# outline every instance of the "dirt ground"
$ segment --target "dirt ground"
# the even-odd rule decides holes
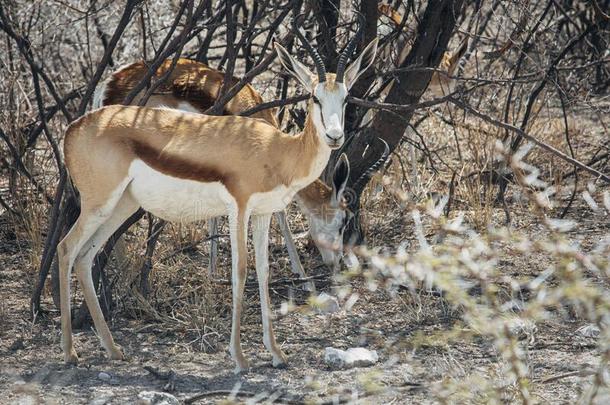
[[[263,347],[256,289],[248,290],[247,308],[242,329],[242,345],[252,368],[247,374],[235,375],[228,351],[230,313],[220,314],[227,326],[219,335],[214,349],[204,348],[195,332],[141,319],[129,319],[121,313],[115,315],[111,330],[128,357],[126,361],[109,361],[106,357],[92,329],[75,331],[75,344],[81,360],[78,366],[63,365],[60,347],[59,315],[48,296],[44,303],[50,314],[33,324],[28,313],[33,270],[24,267],[31,250],[8,231],[1,233],[0,253],[0,403],[117,404],[137,402],[139,394],[144,391],[168,392],[186,403],[198,394],[206,394],[196,403],[216,403],[223,400],[256,402],[275,399],[277,403],[344,402],[349,400],[359,403],[433,403],[440,394],[441,382],[457,378],[472,382],[471,390],[476,390],[477,375],[492,378],[506,366],[490,342],[483,339],[441,341],[437,344],[415,345],[416,336],[432,335],[455,326],[460,317],[435,294],[402,292],[395,296],[383,291],[370,292],[357,282],[352,286],[360,297],[350,310],[331,314],[308,314],[293,311],[274,322],[277,338],[289,359],[289,368],[273,369],[270,357]],[[586,373],[598,365],[599,355],[595,337],[586,337],[576,331],[586,323],[569,315],[557,313],[555,317],[537,325],[529,337],[521,343],[527,354],[533,400],[542,403],[574,403],[593,377]],[[364,347],[378,351],[380,361],[373,367],[331,371],[324,363],[324,349],[329,346],[340,348]],[[375,243],[393,245],[398,235],[409,235],[408,225],[391,216],[370,217],[369,231]],[[573,235],[585,248],[609,232],[610,225],[580,216],[577,208],[570,215],[579,222],[578,233]],[[539,258],[513,257],[508,251],[501,264],[505,271],[524,276],[539,274],[549,264]],[[514,210],[514,228],[535,232],[539,227]],[[286,297],[284,290],[273,288],[274,305],[277,310]],[[307,263],[315,262],[315,252],[301,247]],[[303,302],[306,293],[295,291],[295,303]],[[459,396],[445,393],[450,402],[460,403]],[[290,271],[285,267],[281,275],[276,272],[273,277],[288,277]],[[328,283],[320,283],[318,289],[328,288]],[[518,401],[516,395],[505,402]],[[282,246],[272,246],[273,253]]]
[[[514,382],[506,377],[507,364],[491,339],[470,332],[460,315],[439,293],[424,290],[370,291],[363,280],[353,280],[351,293],[359,298],[331,314],[302,311],[281,312],[287,299],[304,308],[309,293],[283,282],[271,286],[271,299],[277,318],[274,322],[275,336],[289,360],[288,368],[273,369],[270,355],[263,346],[260,310],[256,285],[247,288],[242,328],[242,347],[252,369],[237,376],[228,351],[231,318],[230,287],[207,280],[208,248],[202,241],[206,231],[194,230],[188,239],[173,227],[165,233],[155,257],[151,282],[162,284],[162,291],[153,292],[154,305],[131,296],[129,283],[121,284],[109,329],[126,354],[126,361],[108,361],[93,328],[74,330],[75,348],[81,358],[78,365],[64,365],[60,342],[60,316],[47,287],[41,304],[47,312],[33,321],[28,308],[40,257],[40,230],[35,226],[37,241],[21,230],[14,232],[5,212],[0,207],[0,404],[158,404],[187,403],[378,404],[475,403],[522,403]],[[574,404],[592,384],[602,353],[610,344],[582,330],[590,325],[581,316],[568,310],[549,310],[549,317],[534,325],[526,325],[519,344],[525,355],[532,404]],[[453,175],[443,168],[447,163],[463,176],[488,169],[495,140],[503,137],[505,131],[480,123],[449,131],[449,124],[431,120],[420,127],[429,150],[440,160],[439,173],[430,172],[425,161],[408,162],[406,149],[392,154],[392,160],[404,154],[403,172],[420,172],[423,193],[447,193]],[[365,225],[369,247],[387,247],[392,253],[403,240],[417,247],[411,216],[387,192],[376,203],[374,197],[367,201]],[[608,138],[604,119],[607,97],[594,98],[588,91],[574,100],[576,118],[570,124],[576,157],[585,162]],[[610,216],[593,215],[579,196],[567,216],[579,225],[567,235],[585,251],[610,234]],[[515,279],[532,280],[554,264],[547,256],[516,254],[507,247],[498,263],[499,272]],[[374,366],[344,370],[329,369],[323,358],[326,347],[346,348],[361,347],[377,351],[380,360]],[[547,231],[515,194],[508,197],[513,229],[535,239]],[[317,291],[333,292],[317,253],[302,237],[296,241],[307,274],[320,276],[316,281]],[[553,125],[529,128],[527,132],[567,153],[562,116],[556,106],[550,108]],[[271,281],[289,279],[293,276],[275,224],[270,247]],[[573,167],[536,148],[527,159],[542,170],[545,180],[560,178]],[[466,219],[479,208],[475,196],[465,197],[472,188],[478,194],[478,185],[457,189],[452,213],[464,210]],[[69,52],[36,54],[77,66],[80,40],[67,43]],[[136,261],[142,256],[146,222],[128,236],[131,257]],[[275,73],[270,70],[256,86],[267,100],[276,99]],[[228,237],[220,238],[220,279],[227,280],[229,264]],[[26,211],[45,228],[48,205],[37,202]],[[68,24],[54,18],[42,21],[82,33],[75,23],[83,18],[79,14]],[[306,229],[302,217],[292,210],[289,218],[295,234]],[[595,403],[610,404],[609,373]],[[483,383],[491,381],[504,394],[495,402]],[[172,15],[160,8],[161,19],[151,10],[154,24],[166,25]],[[590,273],[588,281],[610,291],[608,280]],[[146,392],[169,393],[169,399],[143,400]],[[528,91],[512,100],[517,117]],[[503,109],[497,94],[479,100]],[[504,211],[496,206],[492,214],[495,224],[502,224]],[[466,69],[463,76],[479,78],[478,66]],[[451,116],[451,122],[468,121],[461,110]],[[73,310],[82,298],[74,281]],[[498,77],[506,75],[504,64],[495,63]],[[128,44],[137,44],[141,35],[136,29]],[[486,115],[501,116],[501,111],[485,107]],[[494,24],[510,25],[502,13]],[[591,176],[583,175],[579,186],[584,189]],[[254,283],[255,272],[250,264],[248,283]],[[462,150],[457,163],[454,136]],[[533,60],[544,57],[534,47],[531,54]],[[132,62],[136,56],[124,51],[124,61]],[[66,77],[76,77],[82,82],[79,68]],[[513,3],[520,10],[528,10],[519,2]],[[47,27],[45,37],[56,38]],[[546,62],[532,68],[546,70]],[[565,206],[567,193],[557,204]],[[551,276],[548,283],[562,283]],[[102,44],[94,51],[101,56]],[[537,41],[546,45],[543,34]]]

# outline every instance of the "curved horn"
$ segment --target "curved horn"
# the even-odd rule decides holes
[[[372,176],[386,161],[390,153],[390,148],[386,141],[381,138],[376,138],[384,144],[384,151],[379,159],[372,165],[357,179],[352,188],[352,189],[356,190],[360,190],[360,187],[364,186],[364,185]]]
[[[300,14],[293,19],[293,28],[295,33],[300,40],[305,49],[306,49],[314,61],[318,76],[318,80],[320,84],[326,81],[326,70],[322,59],[318,52],[316,51],[305,37],[300,30],[300,24],[299,22],[305,14]]]
[[[341,54],[337,65],[336,76],[335,82],[342,83],[344,79],[344,75],[347,64],[350,58],[353,53],[356,46],[359,38],[364,26],[363,16],[359,12],[359,26],[358,30],[355,35],[348,43],[344,50]]]

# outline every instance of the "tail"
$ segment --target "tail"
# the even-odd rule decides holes
[[[121,73],[128,73],[136,67],[140,66],[140,65],[144,66],[144,61],[138,61],[140,62],[131,63],[120,67],[107,78],[103,81],[99,83],[95,90],[92,105],[92,109],[97,109],[101,108],[105,106],[104,102],[107,98],[107,90],[109,83],[116,80]],[[108,104],[116,104],[118,103],[110,101]]]
[[[105,98],[105,96],[108,80],[111,80],[113,76],[109,76],[111,77],[109,78],[98,84],[98,85],[95,90],[93,98],[92,107],[93,110],[101,108],[104,106],[103,102]]]

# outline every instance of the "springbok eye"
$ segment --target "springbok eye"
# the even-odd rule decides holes
[[[314,95],[313,97],[312,95],[312,98],[313,102],[319,105],[320,103],[319,99]]]

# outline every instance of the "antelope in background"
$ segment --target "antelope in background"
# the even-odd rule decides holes
[[[81,197],[81,211],[78,219],[58,247],[60,275],[62,343],[65,362],[73,363],[79,360],[73,346],[70,313],[70,276],[73,265],[103,346],[111,359],[124,359],[122,349],[114,342],[97,300],[91,272],[92,262],[98,250],[121,224],[140,207],[165,220],[176,222],[189,222],[228,214],[232,256],[232,282],[233,304],[230,352],[238,372],[249,368],[241,349],[240,324],[247,268],[247,226],[252,215],[255,258],[262,314],[263,342],[272,355],[274,367],[285,364],[286,358],[277,344],[273,333],[268,285],[268,236],[271,214],[283,210],[297,192],[317,179],[327,164],[332,150],[340,147],[344,141],[344,110],[349,90],[359,76],[374,60],[378,40],[372,41],[352,64],[346,64],[356,44],[353,38],[339,58],[336,74],[326,73],[321,57],[307,41],[303,44],[315,62],[317,77],[304,65],[295,59],[278,43],[274,46],[285,69],[302,84],[311,95],[307,105],[307,117],[303,131],[295,136],[287,135],[263,120],[237,116],[208,116],[169,109],[126,106],[110,106],[93,111],[72,123],[66,131],[64,146],[66,166]],[[347,159],[342,155],[340,165],[348,167]]]
[[[458,66],[460,60],[467,50],[467,40],[465,40],[455,52],[445,52],[439,65],[439,70],[434,70],[425,93],[429,93],[437,97],[441,97],[454,91],[456,82],[453,76]],[[388,70],[388,66],[395,67],[399,67],[405,60],[413,44],[416,32],[405,25],[394,41],[390,41],[380,48],[377,60],[378,65],[383,65],[385,70]],[[403,23],[403,16],[389,4],[382,2],[378,4],[379,14],[388,18],[391,23],[397,28],[400,28]],[[378,81],[376,87],[381,99],[385,98],[394,84],[394,80]],[[366,112],[361,125],[365,125],[371,122],[375,113],[372,109]],[[385,35],[389,35],[388,25],[380,25],[378,30]],[[415,160],[412,155],[411,162]]]
[[[438,97],[452,93],[455,88],[456,81],[453,76],[459,64],[460,60],[467,50],[468,41],[465,39],[455,52],[445,52],[439,65],[439,70],[434,71],[428,85],[427,91]],[[413,44],[415,32],[405,26],[395,42],[397,53],[392,56],[392,48],[393,42],[388,43],[380,52],[382,56],[383,60],[390,61],[395,66],[400,66],[407,56]],[[403,16],[389,4],[381,3],[378,6],[379,13],[389,18],[395,27],[401,27]],[[389,91],[389,85],[385,91]]]
[[[318,179],[297,193],[296,200],[302,211],[306,214],[310,227],[309,233],[321,254],[324,263],[335,272],[339,270],[343,249],[343,233],[345,225],[351,214],[347,208],[343,195],[349,175],[349,166],[339,165],[334,170],[332,188]],[[202,114],[213,105],[223,84],[225,74],[196,61],[180,58],[167,79],[147,101],[145,105],[149,107],[167,107]],[[126,96],[141,80],[148,71],[146,64],[140,61],[121,68],[110,76],[95,92],[93,108],[121,103]],[[224,115],[237,115],[262,103],[263,99],[249,83],[224,107]],[[306,278],[284,211],[275,214],[284,237],[291,263],[292,272]],[[214,274],[216,270],[218,242],[214,236],[218,234],[218,219],[212,217],[209,221],[210,249],[209,273]],[[275,115],[275,109],[267,109],[252,114],[251,118],[259,118],[279,129],[279,124]],[[155,75],[160,78],[171,67],[172,61],[168,59],[160,66]],[[146,90],[142,90],[134,100],[133,104],[138,104]],[[314,286],[312,282],[305,285],[308,290],[313,290]],[[232,85],[238,82],[238,78],[232,78]]]
[[[389,41],[380,51],[378,62],[389,66],[398,67],[402,65],[412,47],[416,32],[403,23],[404,16],[387,3],[382,2],[378,4],[379,14],[388,18],[391,24],[396,28],[403,28],[394,41]],[[435,97],[442,97],[454,92],[456,83],[454,76],[461,59],[467,50],[468,41],[464,40],[455,52],[444,52],[438,67],[432,74],[424,95],[429,94]],[[408,126],[405,132],[405,137],[412,140],[409,144],[409,163],[411,167],[411,180],[413,184],[413,189],[419,189],[419,178],[417,164],[418,160],[417,153],[413,143],[417,143],[414,127]],[[381,84],[379,92],[383,99],[389,92],[395,80],[388,80]],[[367,123],[372,120],[374,112],[370,109],[366,114],[363,122]],[[387,30],[388,26],[380,26],[381,30]]]

